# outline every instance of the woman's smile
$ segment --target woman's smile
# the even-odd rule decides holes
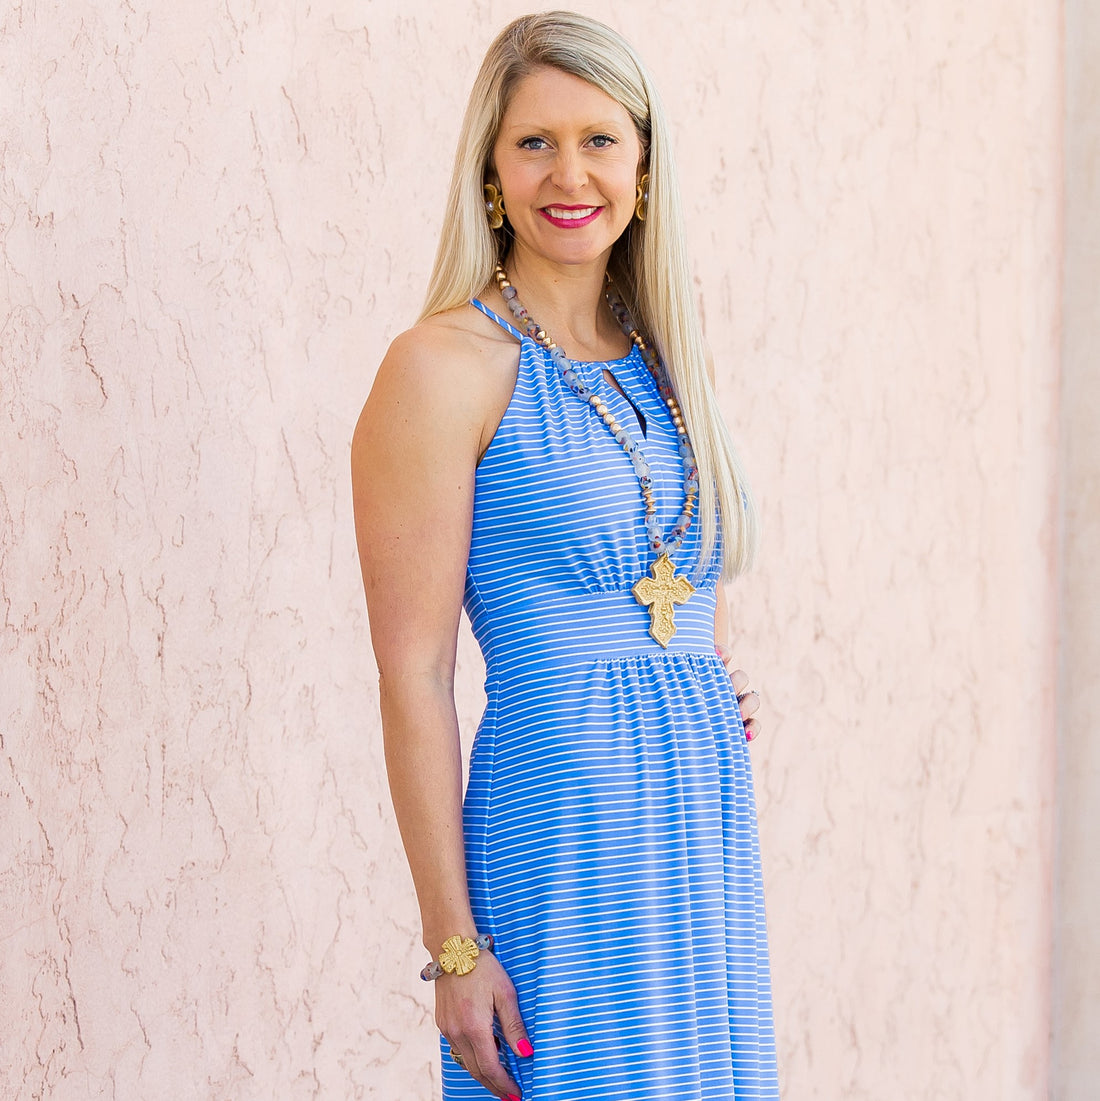
[[[539,212],[550,223],[564,229],[574,229],[583,227],[591,223],[602,213],[603,207],[599,206],[573,206],[556,205],[548,207],[541,208]]]

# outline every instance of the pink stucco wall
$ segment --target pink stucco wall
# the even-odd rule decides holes
[[[0,1050],[12,1098],[432,1098],[437,1071],[416,914],[383,777],[373,669],[352,534],[347,457],[351,428],[387,341],[413,319],[425,283],[463,100],[483,49],[515,5],[380,1],[25,2],[0,14],[0,610]],[[755,747],[785,1098],[1036,1099],[1048,1096],[1052,902],[1063,74],[1057,6],[960,0],[752,4],[584,3],[579,7],[622,28],[653,66],[675,123],[701,302],[729,419],[754,477],[766,529],[761,565],[732,595],[738,656],[765,695],[767,736]],[[479,660],[464,638],[458,701],[468,735],[480,712]]]
[[[1100,800],[1100,740],[1100,520],[1100,387],[1096,368],[1100,334],[1100,74],[1095,63],[1100,51],[1100,9],[1088,0],[1069,0],[1066,6],[1066,155],[1063,361],[1062,384],[1062,528],[1059,744],[1053,1037],[1053,1097],[1060,1101],[1092,1101],[1100,1087],[1100,928]]]

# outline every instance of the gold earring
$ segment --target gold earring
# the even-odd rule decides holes
[[[505,210],[503,197],[498,189],[493,184],[483,184],[483,190],[488,221],[491,229],[496,230],[501,228],[504,220]]]
[[[636,194],[636,202],[635,213],[639,221],[645,222],[648,211],[648,186],[650,177],[648,172],[643,174],[638,184]]]

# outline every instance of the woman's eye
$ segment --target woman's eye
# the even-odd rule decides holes
[[[537,151],[546,148],[547,144],[544,139],[537,137],[529,137],[519,141],[519,147],[526,150]]]
[[[597,134],[592,137],[591,141],[593,145],[598,148],[606,148],[617,144],[616,139],[607,134]]]

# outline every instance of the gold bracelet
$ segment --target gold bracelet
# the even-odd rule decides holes
[[[494,945],[494,938],[492,934],[483,934],[473,938],[453,936],[444,941],[439,958],[426,965],[419,974],[423,981],[433,981],[445,974],[465,975],[474,970],[479,953],[484,950],[493,951]]]

